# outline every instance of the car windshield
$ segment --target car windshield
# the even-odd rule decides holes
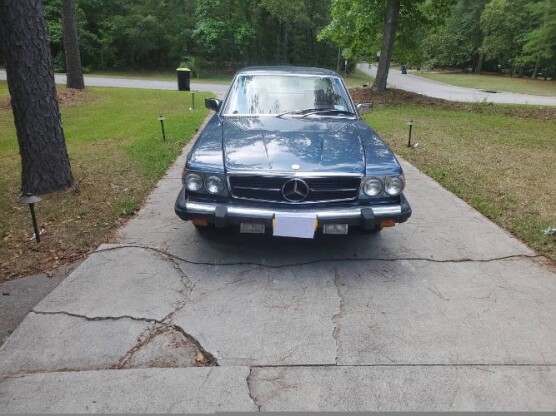
[[[295,115],[330,114],[344,114],[353,115],[353,110],[346,90],[339,77],[333,76],[271,74],[273,75],[239,75],[232,86],[222,114],[229,115],[278,115],[283,116],[287,114]]]

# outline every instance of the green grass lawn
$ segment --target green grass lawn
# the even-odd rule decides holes
[[[389,144],[395,152],[435,179],[498,224],[511,232],[538,252],[556,260],[556,238],[543,235],[542,231],[550,226],[556,226],[555,196],[556,192],[556,120],[522,118],[508,114],[508,107],[500,106],[475,105],[462,109],[439,109],[420,106],[392,105],[378,107],[365,118]],[[406,145],[408,132],[406,122],[410,119],[415,120],[413,140],[420,145],[415,149],[408,149]]]
[[[356,69],[345,77],[342,71],[340,73],[344,79],[344,81],[349,88],[354,88],[361,87],[366,84],[370,86],[374,82],[374,78]]]
[[[537,95],[548,96],[556,96],[556,81],[533,80],[526,78],[510,78],[509,76],[446,72],[428,72],[421,71],[413,74],[436,81],[463,87],[474,88],[491,91],[500,91]]]
[[[12,113],[10,108],[6,83],[0,81],[0,212],[0,279],[13,275],[48,269],[92,250],[110,234],[124,217],[133,212],[193,135],[207,114],[205,107],[190,112],[190,94],[186,92],[112,88],[90,88],[81,93],[71,94],[63,88],[58,87],[60,92],[62,120],[76,185],[75,190],[47,195],[37,206],[38,221],[47,231],[40,245],[28,241],[32,234],[27,207],[23,207],[16,203],[20,185],[20,161]],[[166,117],[165,125],[167,141],[163,143],[160,124],[157,118],[160,114]],[[201,93],[198,102],[211,94]]]

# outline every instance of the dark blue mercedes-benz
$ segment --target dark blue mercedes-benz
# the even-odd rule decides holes
[[[205,105],[216,112],[200,134],[188,156],[183,174],[183,187],[176,200],[175,211],[180,218],[191,222],[201,231],[211,227],[222,228],[238,224],[242,233],[263,233],[271,231],[274,236],[313,238],[316,232],[328,234],[347,234],[350,225],[373,231],[407,221],[412,211],[403,193],[405,181],[401,166],[390,149],[359,115],[370,107],[366,103],[355,106],[340,76],[332,71],[314,68],[288,67],[254,67],[238,71],[224,100],[207,99]]]

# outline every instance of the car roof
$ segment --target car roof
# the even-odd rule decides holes
[[[294,75],[298,74],[305,75],[318,75],[339,76],[336,72],[327,69],[311,67],[285,66],[254,66],[252,67],[247,67],[237,71],[237,75],[254,74],[283,74]]]

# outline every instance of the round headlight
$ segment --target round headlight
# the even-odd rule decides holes
[[[224,184],[221,178],[216,176],[210,176],[206,179],[205,183],[205,187],[208,191],[210,193],[214,194],[221,193],[224,189]]]
[[[388,195],[392,196],[396,196],[400,194],[403,190],[404,188],[404,182],[402,178],[397,176],[395,177],[390,177],[386,178],[385,185],[385,190]]]
[[[382,187],[382,183],[379,179],[375,178],[370,178],[365,181],[363,186],[363,190],[365,194],[372,197],[376,196],[381,193]]]
[[[190,191],[196,192],[200,190],[202,187],[202,181],[201,177],[197,174],[193,173],[189,173],[185,178],[185,184],[186,188]]]

